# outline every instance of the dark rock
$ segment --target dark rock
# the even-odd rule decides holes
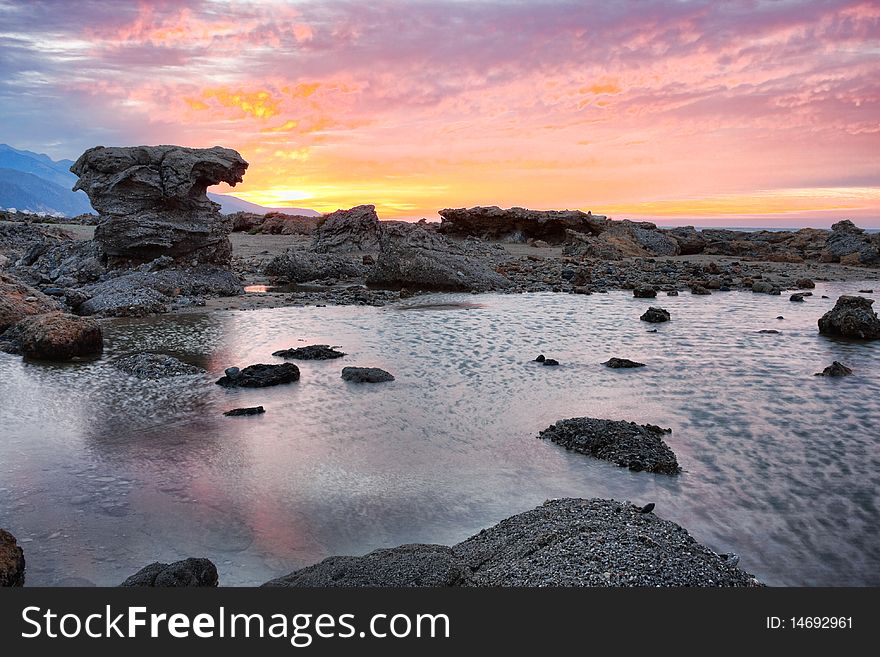
[[[529,239],[545,241],[550,244],[558,244],[566,240],[566,231],[571,230],[587,233],[599,233],[604,227],[605,217],[575,210],[553,211],[543,211],[531,210],[518,207],[507,209],[491,206],[440,210],[441,222],[438,230],[442,233],[490,239],[501,239],[526,243]]]
[[[873,294],[874,290],[872,289],[863,289],[858,291],[861,294]]]
[[[125,587],[216,587],[218,583],[218,574],[215,566],[210,560],[203,558],[188,558],[188,559],[168,564],[156,562],[145,567],[125,580],[120,586]]]
[[[796,288],[801,289],[811,289],[815,288],[815,284],[813,280],[809,278],[801,278],[796,280],[795,284]]]
[[[819,332],[827,335],[837,335],[845,337],[865,339],[880,339],[880,320],[872,309],[874,300],[861,297],[844,295],[838,299],[833,309],[821,317],[818,321]]]
[[[850,375],[853,373],[851,369],[838,361],[834,361],[831,365],[827,367],[820,373],[816,373],[816,376],[826,376],[837,377]]]
[[[0,587],[20,587],[24,585],[25,577],[26,564],[23,551],[12,534],[0,528]]]
[[[343,367],[341,378],[346,381],[356,383],[374,383],[385,382],[394,380],[394,376],[386,371],[379,368],[367,367]]]
[[[288,359],[311,360],[326,360],[340,358],[347,354],[336,350],[328,345],[310,345],[307,346],[276,351],[271,355]]]
[[[679,244],[680,255],[694,255],[702,253],[706,249],[707,242],[703,237],[701,233],[696,231],[691,225],[686,227],[676,227],[665,232]]]
[[[559,421],[541,432],[538,437],[542,439],[548,439],[569,449],[639,471],[640,470],[665,474],[676,474],[680,470],[675,456],[660,436],[672,431],[649,425],[641,425],[631,422],[580,417]]]
[[[543,363],[546,359],[544,355],[543,354],[539,354],[535,359],[534,358],[535,362],[539,362]]]
[[[240,368],[236,367],[229,367],[224,370],[225,375],[231,379],[237,378],[240,373]]]
[[[645,505],[639,509],[640,513],[652,513],[655,508],[655,503],[652,502]]]
[[[633,368],[644,367],[646,364],[626,359],[613,357],[602,364],[610,368]]]
[[[658,323],[670,321],[671,317],[669,312],[659,307],[650,307],[640,318],[640,320],[653,323]]]
[[[656,290],[652,287],[638,287],[633,290],[633,296],[636,298],[655,298],[657,294]]]
[[[100,355],[103,350],[103,340],[101,326],[94,319],[57,312],[27,317],[9,330],[16,344],[17,352],[27,358],[54,361],[66,361],[76,358]]]
[[[777,295],[781,294],[781,290],[773,284],[767,281],[757,281],[752,284],[751,290],[756,293],[762,293],[772,295]]]
[[[365,266],[373,266],[375,263],[375,259],[372,255],[368,254],[366,254],[362,256],[362,264]]]
[[[679,296],[679,292],[676,290],[669,290],[671,291],[667,291],[667,296],[674,297]]]
[[[802,293],[795,293],[790,296],[790,301],[795,302],[804,302],[805,295]]]
[[[550,358],[546,358],[542,361],[541,361],[543,366],[559,366],[559,364],[558,360]]]
[[[286,251],[276,256],[266,265],[264,272],[267,276],[284,279],[293,282],[300,283],[330,278],[337,279],[362,279],[367,271],[367,267],[362,264],[342,255],[328,253],[320,254],[287,249]]]
[[[300,376],[299,368],[294,364],[288,363],[280,364],[257,364],[246,367],[238,372],[237,376],[231,377],[226,375],[217,380],[216,384],[225,387],[244,387],[255,388],[272,386],[294,382],[299,380]]]
[[[758,331],[758,333],[765,334],[780,334],[780,331],[773,329],[763,329]]]
[[[153,379],[189,375],[196,375],[205,373],[204,369],[191,365],[169,355],[148,353],[140,353],[124,356],[112,362],[115,367],[127,373],[140,379]]]
[[[876,241],[862,229],[857,227],[849,220],[843,220],[832,225],[830,234],[827,238],[824,250],[821,255],[821,259],[826,262],[838,262],[842,264],[863,265],[872,265],[880,262],[880,244]]]
[[[362,205],[346,210],[338,210],[326,216],[319,224],[314,234],[311,249],[317,253],[345,253],[363,251],[373,251],[378,249],[381,226],[373,205]]]
[[[706,288],[702,286],[697,285],[691,288],[691,293],[694,295],[711,295],[711,292]]]
[[[263,406],[257,406],[255,407],[247,407],[232,409],[223,413],[224,416],[251,416],[265,413],[265,410]]]

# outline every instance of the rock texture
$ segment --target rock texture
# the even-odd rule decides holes
[[[845,264],[872,265],[880,263],[880,237],[866,234],[863,229],[856,226],[849,220],[843,220],[832,225],[830,234],[827,238],[824,250],[821,255],[821,260],[827,262],[841,262]]]
[[[0,587],[19,587],[24,585],[26,564],[23,552],[13,535],[0,528]]]
[[[412,586],[515,586],[519,587],[564,586],[667,587],[671,586],[736,587],[761,586],[752,575],[736,567],[735,561],[718,554],[698,543],[680,526],[630,503],[601,499],[559,499],[549,501],[532,510],[510,517],[450,548],[434,545],[406,545],[396,548],[377,550],[363,557],[331,557],[317,564],[268,582],[265,586],[375,586],[379,587]]]
[[[234,368],[227,369],[225,375],[216,381],[217,385],[224,387],[239,387],[256,388],[274,386],[298,381],[300,377],[300,372],[298,367],[290,362],[280,364],[257,364],[246,367],[241,370]]]
[[[566,238],[568,230],[586,233],[599,233],[604,226],[606,217],[576,210],[550,211],[531,210],[519,207],[504,209],[495,206],[439,210],[441,221],[439,232],[447,234],[519,242],[525,242],[530,239],[543,241],[550,244],[562,243]]]
[[[266,266],[264,271],[266,275],[279,280],[283,279],[289,282],[301,283],[326,279],[359,279],[365,276],[367,269],[363,264],[337,254],[319,254],[293,249],[289,249],[273,258]]]
[[[168,564],[156,562],[145,567],[125,580],[120,586],[125,587],[216,587],[219,581],[216,567],[210,560],[203,558],[188,558],[188,559]]]
[[[38,290],[27,285],[11,276],[0,273],[0,333],[17,323],[25,317],[50,312],[58,309],[58,305],[55,301]]]
[[[62,312],[52,312],[46,314],[30,316],[22,320],[8,331],[17,348],[17,352],[28,358],[39,360],[64,361],[76,358],[100,355],[103,350],[103,339],[101,327],[94,319],[66,314]]]
[[[345,367],[342,371],[341,378],[346,381],[356,383],[376,383],[392,381],[396,378],[388,372],[379,368],[371,367]]]
[[[196,375],[205,373],[204,369],[191,365],[169,355],[149,353],[130,354],[117,359],[112,363],[115,367],[139,379],[154,379],[190,375]]]
[[[310,345],[302,347],[285,349],[273,352],[273,356],[281,357],[287,359],[310,360],[326,360],[344,357],[346,354],[335,349],[327,345]]]
[[[652,323],[660,323],[670,321],[671,317],[670,313],[664,309],[659,307],[653,307],[653,306],[640,316],[640,320]]]
[[[98,146],[83,153],[70,170],[80,178],[73,190],[84,190],[101,217],[94,238],[111,261],[146,262],[165,255],[190,263],[230,264],[231,246],[228,236],[232,229],[232,220],[219,213],[219,205],[209,200],[205,192],[208,186],[224,182],[232,186],[241,181],[248,165],[236,151],[219,147],[196,149],[173,146],[106,147]]]
[[[874,300],[858,296],[843,295],[838,299],[833,309],[821,317],[818,321],[819,332],[823,334],[862,339],[880,339],[880,320],[872,308]]]
[[[675,455],[662,439],[670,430],[651,425],[641,425],[631,422],[579,417],[559,421],[541,432],[538,437],[542,439],[547,439],[568,449],[611,462],[635,471],[645,471],[666,474],[676,474],[680,470]]]
[[[379,246],[379,237],[381,226],[374,205],[362,205],[346,210],[339,210],[323,217],[313,235],[312,250],[317,253],[345,253],[377,250]]]

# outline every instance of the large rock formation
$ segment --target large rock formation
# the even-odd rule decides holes
[[[843,295],[838,299],[833,309],[829,311],[818,320],[819,333],[830,335],[838,335],[844,337],[864,339],[880,339],[880,320],[872,308],[874,300],[858,296]]]
[[[196,149],[173,146],[106,147],[98,146],[84,152],[70,170],[79,177],[75,190],[84,190],[101,217],[95,232],[95,238],[111,262],[134,263],[147,262],[164,255],[189,264],[202,263],[228,265],[232,254],[228,236],[232,229],[232,220],[219,213],[220,206],[207,198],[207,186],[225,182],[233,186],[241,181],[248,164],[236,151],[219,147]]]
[[[374,205],[361,205],[347,210],[338,210],[326,216],[319,224],[313,235],[312,250],[317,253],[345,253],[378,250],[381,227]]]
[[[872,265],[880,263],[880,237],[865,234],[864,229],[859,228],[847,219],[834,224],[831,228],[831,233],[827,238],[825,247],[821,255],[821,260],[827,262],[841,262],[845,264],[851,264]]]
[[[356,262],[342,255],[332,254],[320,254],[290,248],[273,258],[264,268],[264,272],[267,276],[295,283],[299,283],[327,279],[356,279],[361,278],[366,274],[367,268],[360,262]]]
[[[367,275],[367,283],[372,286],[394,289],[402,288],[439,291],[482,291],[505,288],[511,285],[510,281],[499,274],[489,266],[485,253],[478,254],[469,250],[467,243],[454,243],[443,236],[415,224],[391,224],[385,226],[380,236],[380,251],[376,263]]]
[[[490,239],[501,239],[514,242],[525,242],[530,239],[542,240],[551,244],[557,244],[566,240],[566,230],[597,234],[603,230],[606,217],[576,210],[548,211],[531,210],[519,207],[504,209],[495,206],[466,208],[446,209],[439,211],[441,218],[440,232],[453,235],[468,236]]]

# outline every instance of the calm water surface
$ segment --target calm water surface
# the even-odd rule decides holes
[[[740,553],[741,566],[774,585],[880,585],[880,344],[832,340],[816,334],[816,320],[841,293],[853,293],[865,284],[821,284],[806,302],[739,292],[640,301],[623,292],[600,295],[434,295],[407,300],[418,309],[352,307],[292,308],[114,321],[105,327],[107,350],[99,361],[61,365],[25,363],[18,357],[0,353],[0,525],[17,535],[26,552],[29,584],[117,583],[149,562],[205,555],[216,562],[225,585],[256,584],[333,554],[354,554],[408,542],[452,543],[550,497],[604,497],[656,503],[656,513],[679,523],[712,549]],[[633,473],[535,439],[536,433],[556,420],[581,415],[648,422],[674,428],[667,440],[685,470],[679,477]],[[337,361],[300,362],[301,382],[262,390],[227,390],[212,384],[226,366],[278,361],[273,350],[315,343],[337,345],[349,355]],[[113,358],[136,351],[166,352],[209,369],[210,375],[141,382],[109,366]],[[379,366],[398,377],[393,383],[359,386],[340,380],[343,365]],[[652,303],[669,309],[674,319],[653,333],[637,317]],[[836,359],[857,372],[844,380],[812,376]],[[599,364],[614,355],[648,363],[638,370],[609,370]],[[261,403],[268,411],[260,417],[226,418],[222,411]],[[530,362],[540,352],[563,364],[553,369]]]

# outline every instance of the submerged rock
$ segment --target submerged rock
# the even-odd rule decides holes
[[[217,380],[215,384],[225,387],[242,387],[255,388],[272,386],[294,382],[299,380],[300,376],[299,368],[294,364],[288,363],[280,364],[257,364],[246,367],[233,376],[227,374]]]
[[[361,205],[347,210],[338,210],[326,216],[319,224],[314,233],[311,248],[315,253],[343,253],[378,250],[379,244],[379,235],[381,227],[374,205]]]
[[[127,373],[140,379],[156,379],[168,377],[203,374],[205,370],[199,367],[189,364],[169,355],[149,353],[130,354],[117,359],[112,363],[115,367]]]
[[[862,297],[844,295],[838,299],[833,309],[829,311],[818,320],[819,332],[822,334],[864,339],[880,339],[880,320],[872,308],[874,300]]]
[[[120,586],[125,587],[217,587],[219,579],[215,565],[210,560],[203,558],[190,558],[169,564],[156,562],[145,567],[125,580]]]
[[[342,371],[341,378],[346,381],[356,383],[374,383],[392,381],[396,378],[388,372],[379,368],[371,367],[345,367]]]
[[[653,323],[661,323],[672,320],[669,312],[662,308],[658,307],[650,307],[645,313],[641,315],[640,320]]]
[[[631,422],[583,417],[578,417],[559,421],[541,432],[538,437],[542,439],[548,439],[568,449],[611,462],[635,471],[645,471],[666,474],[677,474],[680,469],[674,454],[660,437],[672,431],[652,425],[641,425]]]
[[[237,416],[248,416],[257,415],[265,413],[264,407],[262,406],[251,407],[247,407],[232,409],[223,413],[223,415],[232,417]]]
[[[307,346],[276,351],[271,354],[275,356],[287,359],[312,360],[326,360],[344,357],[346,354],[335,349],[327,345],[309,345]]]
[[[26,564],[23,551],[12,534],[0,528],[0,587],[20,587],[24,585]]]
[[[826,376],[837,377],[850,375],[854,372],[849,368],[838,361],[834,361],[831,365],[827,367],[821,372],[814,374],[817,376]]]
[[[93,319],[59,312],[52,312],[25,318],[9,330],[18,352],[27,358],[54,361],[66,361],[76,358],[100,355],[104,349],[101,325]]]
[[[559,361],[555,359],[551,358],[546,358],[541,362],[543,366],[559,366]]]
[[[627,359],[613,357],[602,364],[610,368],[634,368],[645,367],[645,364]]]

